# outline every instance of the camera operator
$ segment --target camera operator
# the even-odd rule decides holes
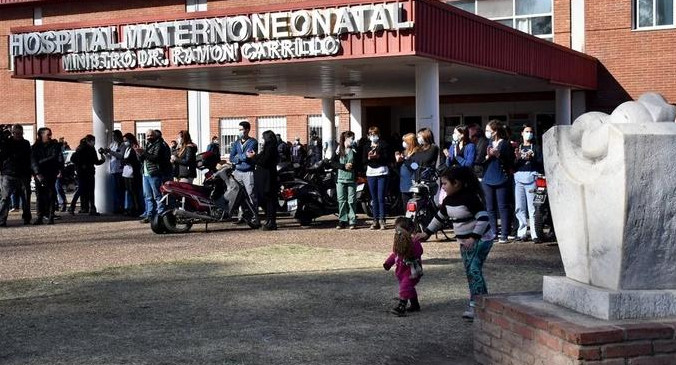
[[[31,150],[30,143],[23,138],[23,129],[21,125],[16,124],[11,127],[7,125],[2,128],[2,136],[0,142],[0,227],[6,226],[7,219],[11,200],[11,195],[15,193],[19,196],[22,202],[23,214],[22,216],[24,224],[30,224],[31,219],[30,202]]]
[[[106,150],[101,147],[97,152],[102,155],[100,159],[95,148],[95,137],[92,135],[87,135],[81,141],[75,152],[71,157],[71,161],[75,166],[76,171],[78,178],[78,186],[76,194],[80,196],[81,212],[91,215],[99,215],[96,209],[94,199],[95,177],[95,166],[101,165],[106,161],[103,155]],[[70,212],[74,211],[76,201],[75,196],[71,203]]]
[[[38,225],[43,224],[43,218],[48,217],[48,224],[54,224],[54,207],[56,200],[56,192],[55,185],[57,177],[61,173],[64,163],[61,147],[57,141],[52,139],[52,133],[51,129],[45,127],[38,130],[38,137],[33,145],[31,149],[31,158],[32,170],[35,177],[35,181],[37,198],[37,216],[33,224]]]

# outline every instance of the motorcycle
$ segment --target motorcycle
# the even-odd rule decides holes
[[[385,212],[390,216],[399,216],[402,212],[403,204],[400,192],[399,191],[399,173],[394,169],[389,169],[387,187],[387,191],[385,197]],[[372,204],[370,191],[366,177],[358,177],[356,183],[356,199],[363,213],[372,218]]]
[[[336,186],[336,171],[330,167],[330,163],[325,160],[322,160],[307,168],[303,179],[297,178],[281,182],[279,197],[279,205],[282,211],[288,211],[303,226],[309,226],[314,219],[324,215],[337,213],[338,209]]]
[[[439,190],[438,179],[440,172],[433,168],[427,168],[420,171],[415,163],[412,167],[416,172],[415,179],[409,191],[413,196],[407,203],[405,216],[413,221],[417,232],[422,232],[429,224],[435,216],[439,208],[435,198]],[[440,231],[448,241],[450,238],[442,228]],[[444,227],[453,229],[449,225]]]
[[[543,174],[538,174],[535,181],[536,187],[533,192],[534,192],[534,227],[536,236],[542,241],[551,242],[556,241],[556,239],[552,217],[547,194],[547,183],[546,178]]]
[[[227,165],[216,171],[208,171],[204,186],[172,181],[166,182],[159,188],[163,195],[161,201],[166,205],[166,210],[161,214],[155,215],[151,221],[151,228],[156,234],[171,233],[187,233],[195,223],[206,223],[229,222],[231,218],[236,216],[241,206],[243,213],[242,218],[250,228],[257,228],[259,224],[257,218],[257,210],[247,193],[243,185],[234,179],[232,166]]]

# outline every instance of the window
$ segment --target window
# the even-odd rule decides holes
[[[287,141],[287,117],[277,116],[275,117],[259,117],[257,121],[258,127],[258,141],[262,140],[262,134],[267,130],[272,130],[276,134],[280,134],[282,141]]]
[[[674,0],[633,0],[634,26],[635,29],[659,27],[664,26],[674,26],[674,16],[675,18]]]
[[[308,116],[308,143],[312,132],[316,132],[317,136],[322,140],[323,122],[323,118],[321,114],[319,115],[312,115]],[[340,120],[338,115],[336,115],[334,122],[336,139],[339,139],[340,133],[339,128],[340,124]]]
[[[502,24],[519,30],[549,41],[553,41],[553,7],[552,0],[451,0],[446,2],[451,5],[476,14]],[[653,0],[658,2],[662,2],[666,0]],[[642,3],[645,0],[637,0]],[[672,4],[674,0],[668,0]]]
[[[113,125],[113,131],[115,130],[119,130],[124,133],[122,130],[122,124],[119,122],[114,122]]]
[[[149,129],[156,130],[161,130],[161,121],[153,120],[155,121],[135,121],[135,130],[136,137],[141,148],[146,148],[146,133]]]
[[[22,125],[23,129],[23,138],[31,143],[31,145],[33,144],[36,138],[35,133],[35,126],[32,124],[24,124]]]
[[[239,123],[247,120],[244,118],[221,118],[219,121],[220,137],[219,139],[221,156],[229,156],[231,148],[232,143],[236,141],[238,137],[239,127]]]

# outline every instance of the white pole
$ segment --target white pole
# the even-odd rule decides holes
[[[440,127],[439,116],[440,112],[439,103],[439,67],[437,62],[416,64],[416,130],[426,127],[433,131],[436,141],[434,142],[439,143],[440,133]]]
[[[92,84],[92,92],[93,132],[96,139],[96,144],[97,154],[98,156],[98,149],[108,147],[112,139],[113,123],[114,116],[113,111],[113,84],[109,81],[94,81]],[[109,172],[108,161],[102,165],[96,167],[95,184],[95,204],[99,212],[104,213],[113,213],[114,186]]]
[[[322,142],[324,150],[324,158],[332,158],[335,147],[334,141],[336,140],[335,127],[335,103],[334,99],[324,98],[326,99],[322,99]]]
[[[355,139],[360,140],[363,135],[362,112],[362,105],[361,100],[355,100],[350,100],[350,130],[355,133]]]

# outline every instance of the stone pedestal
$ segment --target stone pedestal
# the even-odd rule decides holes
[[[543,282],[543,297],[544,301],[562,306],[593,317],[609,320],[676,317],[676,290],[610,290],[588,285],[563,277],[557,277],[545,276]]]
[[[541,293],[525,293],[510,295],[493,295],[481,298],[477,301],[476,314],[474,325],[474,351],[476,363],[486,365],[491,364],[518,365],[546,364],[551,365],[604,364],[630,365],[649,364],[676,365],[676,317],[650,320],[601,320],[543,301]]]

